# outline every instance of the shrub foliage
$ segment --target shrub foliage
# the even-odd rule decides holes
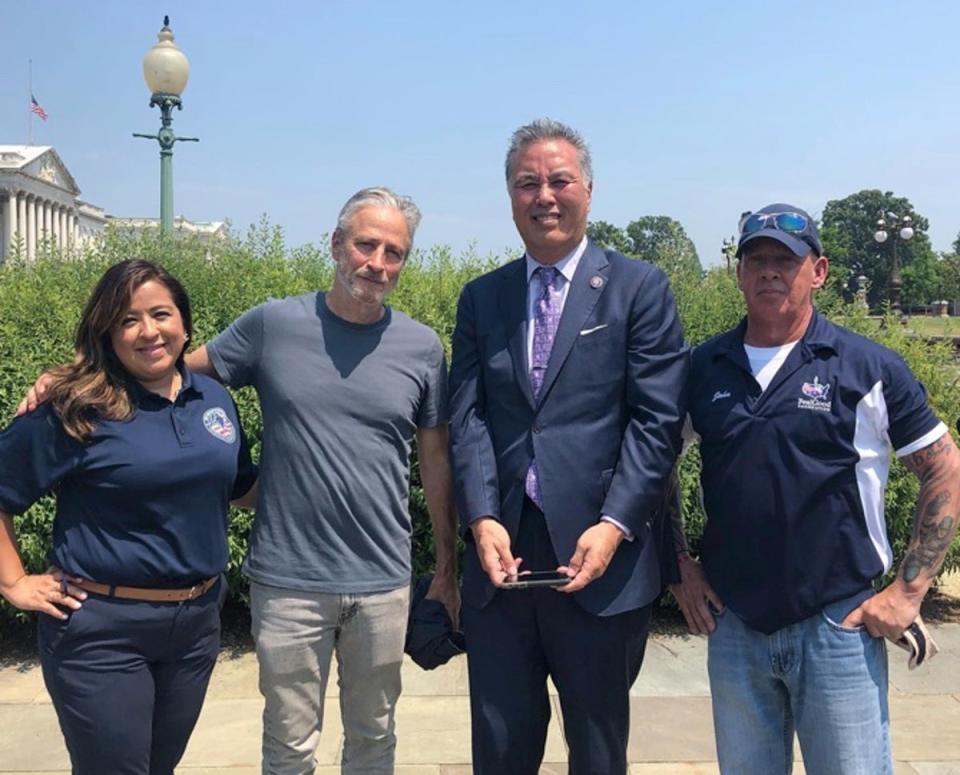
[[[7,418],[40,371],[71,358],[73,330],[86,297],[107,265],[134,255],[160,262],[186,285],[194,308],[195,342],[204,342],[223,330],[239,313],[267,299],[329,287],[333,269],[327,241],[287,251],[281,229],[263,220],[242,239],[232,238],[214,245],[108,230],[104,243],[79,257],[65,258],[47,249],[34,264],[15,259],[0,267],[0,413]],[[495,256],[481,256],[472,251],[455,257],[448,248],[441,246],[416,252],[409,260],[390,303],[434,328],[449,348],[458,294],[464,283],[506,259]],[[938,414],[951,424],[960,414],[960,371],[947,344],[929,344],[889,318],[882,327],[854,306],[845,307],[829,290],[823,297],[828,315],[900,352],[926,386]],[[671,278],[687,337],[694,345],[736,324],[744,310],[733,275],[719,268],[701,275],[683,272]],[[915,478],[897,463],[892,470],[886,499],[890,537],[899,561],[909,538],[918,487]],[[47,497],[15,520],[21,551],[28,569],[35,571],[45,568],[53,517],[53,500]],[[429,569],[432,562],[432,540],[417,468],[414,460],[411,501],[414,524],[414,567],[419,573]],[[704,521],[698,494],[699,456],[693,448],[681,464],[681,483],[689,533],[695,547]],[[247,588],[239,572],[253,515],[235,510],[231,515],[229,531],[230,562],[228,572],[232,594],[245,601]],[[256,459],[259,455],[262,422],[255,393],[247,388],[234,393]],[[5,604],[0,605],[0,623],[22,618]],[[955,543],[946,563],[949,568],[960,566],[960,551]]]

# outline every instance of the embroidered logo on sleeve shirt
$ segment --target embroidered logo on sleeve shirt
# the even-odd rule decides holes
[[[206,411],[203,415],[203,423],[208,432],[215,437],[228,444],[232,444],[236,439],[236,430],[234,425],[226,414],[225,410],[220,407],[215,407]]]

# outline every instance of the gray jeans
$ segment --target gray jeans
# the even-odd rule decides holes
[[[394,709],[401,690],[401,667],[408,611],[409,587],[383,593],[353,594],[318,593],[272,587],[252,582],[250,591],[253,634],[259,663],[259,688],[265,699],[263,718],[263,775],[312,775],[316,764],[314,756],[322,726],[324,697],[334,649],[337,654],[341,712],[344,731],[341,773],[388,775],[393,772],[395,750]]]

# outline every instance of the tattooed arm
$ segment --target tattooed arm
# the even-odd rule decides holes
[[[677,601],[692,634],[710,634],[715,628],[715,623],[711,608],[718,612],[723,610],[723,604],[708,582],[699,562],[691,557],[683,523],[679,482],[676,466],[668,480],[666,506],[667,528],[672,534],[672,548],[675,553],[679,569],[680,583],[670,583],[669,588]]]
[[[911,540],[896,578],[890,585],[848,615],[843,624],[850,626],[863,624],[874,637],[882,636],[895,641],[919,613],[920,605],[941,567],[956,530],[960,508],[960,452],[948,432],[940,439],[903,459],[904,464],[917,475],[921,484]]]
[[[666,518],[668,523],[667,527],[671,532],[673,548],[678,556],[689,552],[689,544],[685,532],[682,515],[681,497],[678,472],[679,460],[667,480],[665,502]]]
[[[911,540],[901,568],[900,575],[907,584],[924,584],[928,588],[938,572],[957,528],[958,509],[960,505],[960,453],[949,434],[945,434],[938,441],[906,458],[905,463],[921,479],[921,488]]]

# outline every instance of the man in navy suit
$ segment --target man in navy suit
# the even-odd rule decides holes
[[[689,357],[666,276],[656,267],[592,245],[585,236],[593,182],[590,155],[583,138],[568,126],[542,118],[515,131],[505,164],[514,220],[526,247],[526,255],[467,284],[460,298],[451,367],[451,443],[459,512],[467,545],[463,595],[470,678],[474,772],[492,775],[535,775],[542,760],[550,711],[546,682],[549,675],[558,689],[572,775],[625,773],[630,689],[642,662],[652,601],[661,589],[657,555],[662,545],[660,510],[664,489],[679,447],[682,393]],[[564,587],[528,589],[503,588],[525,571],[556,570],[570,579]]]

